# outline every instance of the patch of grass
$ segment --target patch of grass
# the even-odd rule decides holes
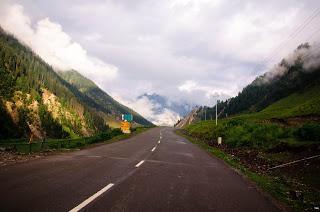
[[[231,148],[243,148],[241,147],[263,150],[271,150],[280,147],[290,149],[296,149],[303,146],[306,147],[314,144],[320,141],[320,125],[316,123],[308,123],[299,127],[285,127],[281,125],[272,123],[261,123],[248,120],[243,120],[234,118],[232,119],[222,119],[217,126],[216,126],[214,121],[203,121],[192,124],[184,128],[186,134],[204,141],[209,144],[214,142],[219,137],[223,137],[225,144]]]
[[[305,124],[301,127],[298,129],[297,129],[295,133],[298,138],[302,140],[313,141],[319,141],[320,139],[320,124],[318,123],[308,123],[306,124]]]

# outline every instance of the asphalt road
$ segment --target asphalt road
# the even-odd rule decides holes
[[[67,211],[71,210],[96,211],[247,211],[277,211],[276,207],[255,189],[253,185],[219,160],[211,156],[185,139],[175,134],[171,128],[154,128],[129,139],[109,144],[74,152],[55,155],[14,165],[5,166],[0,168],[0,211]]]

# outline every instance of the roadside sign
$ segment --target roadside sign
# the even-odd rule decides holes
[[[122,120],[125,121],[132,122],[133,120],[133,115],[131,114],[122,114]]]
[[[122,121],[120,127],[123,133],[131,133],[130,129],[131,127],[131,123],[127,121]]]

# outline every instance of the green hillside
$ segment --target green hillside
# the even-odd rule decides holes
[[[306,70],[303,57],[299,57],[293,62],[288,63],[286,59],[284,59],[277,65],[278,69],[285,70],[280,73],[270,71],[256,78],[253,82],[248,85],[236,96],[224,101],[218,102],[218,112],[221,117],[231,116],[243,114],[259,112],[265,109],[269,106],[282,99],[294,94],[298,97],[300,93],[307,92],[306,90],[320,83],[320,67],[313,68],[310,70]],[[206,108],[206,117],[215,117],[215,107]],[[205,115],[204,108],[200,108],[198,115],[198,118],[203,120]],[[295,51],[298,51],[302,49],[307,49],[311,48],[307,43],[299,46]],[[303,111],[295,111],[299,115],[305,115],[307,109],[310,113],[309,109],[304,108]],[[292,107],[295,107],[296,102],[301,100],[297,100],[292,102]],[[291,100],[288,100],[287,104],[290,104]],[[266,111],[269,113],[272,109]],[[295,99],[295,96],[291,97]],[[291,111],[292,116],[293,111]]]
[[[87,95],[85,90],[80,90],[75,86],[67,82],[53,70],[53,68],[44,61],[29,48],[21,43],[11,35],[6,33],[0,26],[0,73],[1,77],[0,86],[0,139],[25,138],[29,138],[33,139],[75,137],[90,136],[108,130],[109,126],[108,124],[115,120],[117,113],[113,108],[122,107],[109,96],[108,103],[104,102],[99,102],[92,89]],[[93,83],[89,81],[84,81],[90,84],[81,84],[81,87],[86,88],[92,87],[94,90],[98,90],[98,95],[100,95],[102,100],[107,99],[107,95],[102,91]],[[146,123],[150,123],[140,117],[142,124]],[[123,111],[129,111],[129,109],[124,107]]]
[[[250,119],[279,119],[279,118],[283,119],[295,117],[303,117],[308,118],[309,116],[312,120],[312,117],[320,117],[320,84],[316,83],[315,85],[309,86],[302,90],[298,92],[292,94],[268,106],[268,107],[257,113],[246,114],[238,116],[236,116],[237,118]]]
[[[107,122],[112,126],[117,125],[115,118],[116,117],[120,118],[121,114],[131,113],[134,117],[134,122],[141,125],[154,125],[139,114],[131,109],[121,104],[115,100],[90,80],[86,78],[76,71],[72,70],[68,71],[59,72],[59,75],[68,82],[75,87],[84,94],[92,99],[100,107],[94,107],[97,111],[109,114],[106,118]]]

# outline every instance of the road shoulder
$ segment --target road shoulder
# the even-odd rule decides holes
[[[270,194],[268,189],[264,188],[263,185],[267,183],[263,181],[269,180],[271,179],[266,179],[265,176],[262,176],[257,173],[252,172],[241,164],[240,164],[238,160],[230,155],[214,147],[212,147],[181,132],[181,130],[173,130],[176,134],[188,140],[189,142],[194,144],[211,156],[223,163],[226,166],[230,168],[234,171],[246,181],[250,184],[263,196],[269,201],[277,208],[281,211],[290,211],[290,208],[282,201]],[[272,182],[266,182],[269,183],[274,183]]]

